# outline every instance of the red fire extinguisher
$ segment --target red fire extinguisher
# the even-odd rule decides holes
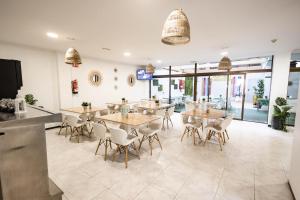
[[[78,83],[77,79],[73,80],[71,82],[72,93],[74,94],[78,94]]]

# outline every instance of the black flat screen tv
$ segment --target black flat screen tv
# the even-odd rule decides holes
[[[138,69],[136,72],[137,80],[152,80],[153,75],[151,74],[146,73],[146,70],[144,69]]]

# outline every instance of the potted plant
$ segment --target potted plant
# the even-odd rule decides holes
[[[35,105],[35,104],[38,100],[34,98],[35,97],[31,94],[26,94],[25,96],[25,100],[27,104],[31,105]]]
[[[293,107],[288,105],[287,106],[287,101],[286,99],[281,97],[277,97],[275,101],[276,105],[274,105],[274,109],[272,119],[272,128],[277,129],[275,130],[280,130],[287,131],[285,123],[287,118],[290,115],[289,110]]]
[[[253,98],[253,105],[257,108],[261,108],[261,105],[259,100],[263,98],[264,92],[264,80],[260,79],[262,80],[258,80],[257,84],[258,85],[253,87],[254,93],[255,94]]]
[[[89,105],[88,102],[82,102],[82,104],[81,104],[84,110],[86,111]]]

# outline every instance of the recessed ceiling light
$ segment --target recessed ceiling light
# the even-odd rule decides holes
[[[131,53],[129,52],[125,52],[122,54],[126,57],[132,56],[131,55]]]
[[[272,43],[276,43],[278,40],[275,38],[271,40]]]
[[[159,64],[163,62],[161,60],[157,60],[158,65]]]
[[[111,49],[109,48],[104,47],[104,48],[101,49],[104,51],[111,51]]]
[[[47,32],[47,34],[46,35],[50,38],[56,38],[54,39],[58,38],[58,34],[53,32]]]
[[[68,40],[75,41],[75,38],[73,37],[68,36],[68,37],[65,38]]]
[[[225,51],[220,53],[222,54],[220,55],[225,56],[229,54],[227,53],[229,52]]]

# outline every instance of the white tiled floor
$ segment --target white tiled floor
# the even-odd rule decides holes
[[[128,170],[124,166],[122,155],[114,162],[110,160],[104,161],[103,157],[104,149],[100,149],[100,155],[94,155],[97,144],[96,140],[83,137],[80,144],[73,142],[61,135],[57,135],[58,129],[47,130],[47,142],[49,175],[64,192],[64,199],[73,200],[164,200],[172,199],[181,200],[197,199],[206,200],[236,200],[240,199],[247,200],[286,200],[293,199],[287,183],[287,171],[289,163],[292,140],[292,133],[279,132],[267,127],[267,125],[248,122],[234,121],[229,128],[230,139],[221,152],[217,144],[210,143],[193,145],[191,138],[184,138],[183,142],[180,142],[180,137],[183,132],[179,114],[172,116],[175,127],[161,133],[160,137],[163,147],[162,152],[158,145],[154,145],[153,155],[151,157],[147,143],[143,144],[141,151],[141,160],[134,156],[130,156]],[[110,156],[114,151],[109,151]]]

